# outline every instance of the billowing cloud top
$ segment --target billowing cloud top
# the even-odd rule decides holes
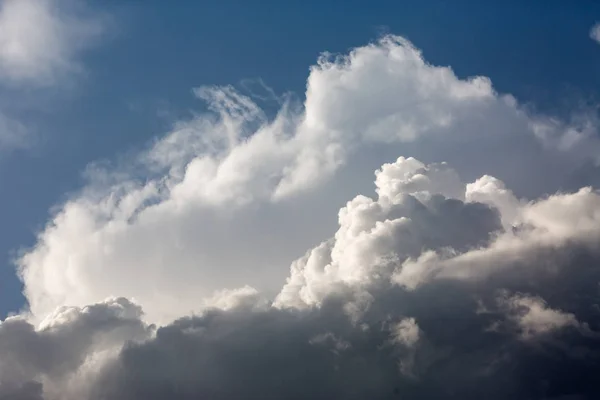
[[[496,93],[487,78],[458,79],[450,68],[428,65],[419,50],[402,38],[390,36],[339,57],[322,56],[310,72],[303,106],[287,100],[272,119],[250,98],[229,87],[201,87],[194,93],[209,104],[210,112],[176,124],[172,131],[128,163],[110,168],[90,167],[90,183],[63,205],[18,262],[30,310],[0,324],[0,398],[47,399],[265,399],[393,399],[398,398],[523,399],[594,398],[600,394],[594,378],[600,362],[598,292],[599,282],[600,196],[593,181],[575,181],[600,162],[596,118],[582,114],[569,121],[528,113],[510,96]]]

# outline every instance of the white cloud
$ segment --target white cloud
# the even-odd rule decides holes
[[[287,273],[287,266],[307,249],[329,236],[335,229],[335,214],[348,198],[371,190],[372,171],[402,155],[419,157],[385,165],[377,177],[380,200],[357,196],[340,214],[342,237],[313,249],[304,273],[343,277],[342,282],[362,281],[380,261],[379,254],[398,245],[412,257],[418,257],[424,240],[437,241],[430,221],[447,222],[448,232],[456,232],[450,243],[460,247],[497,226],[490,211],[478,205],[456,203],[466,214],[449,215],[453,224],[473,214],[480,225],[466,237],[435,211],[452,205],[438,196],[425,201],[419,191],[464,199],[465,191],[457,175],[470,182],[486,174],[498,177],[520,197],[534,198],[564,185],[571,173],[589,160],[598,141],[594,134],[594,120],[575,125],[525,113],[512,97],[496,94],[487,78],[458,79],[449,68],[428,65],[418,50],[402,38],[390,37],[332,60],[324,57],[310,71],[304,108],[288,102],[271,121],[256,104],[229,87],[196,89],[195,94],[208,102],[211,112],[175,124],[174,129],[131,163],[115,170],[91,168],[89,185],[63,205],[39,236],[36,245],[21,257],[19,264],[32,313],[40,318],[60,305],[84,306],[114,295],[131,297],[143,305],[150,321],[167,321],[202,308],[203,299],[217,290],[248,285],[275,295]],[[502,210],[505,225],[517,216],[506,211],[518,203],[496,186],[492,194],[480,181],[467,195],[479,200],[483,195]],[[409,216],[420,203],[412,198],[423,200],[433,215],[423,212],[417,224],[409,218],[396,218],[394,213]],[[320,280],[302,294],[318,302],[320,287],[329,283]],[[560,146],[560,138],[575,132],[579,134],[578,146]],[[339,267],[324,272],[315,265],[329,265],[331,257],[339,257]],[[413,230],[417,235],[398,243],[399,233]],[[336,254],[344,241],[352,244],[344,254]],[[394,198],[389,194],[404,191],[413,195]]]
[[[599,43],[600,43],[600,23],[596,23],[590,30],[590,38]]]
[[[304,108],[287,102],[272,121],[253,101],[230,88],[201,88],[194,93],[208,102],[211,112],[177,123],[172,131],[135,159],[115,169],[89,167],[90,183],[63,205],[18,263],[32,313],[9,318],[0,324],[0,399],[93,400],[99,399],[278,398],[294,399],[433,398],[554,398],[568,394],[597,399],[597,334],[591,331],[600,325],[597,308],[599,272],[600,195],[593,187],[564,187],[571,173],[595,160],[597,124],[592,117],[570,123],[525,113],[511,97],[496,94],[487,79],[458,80],[449,69],[428,65],[413,46],[399,38],[389,37],[332,61],[324,58],[311,70]],[[164,324],[157,331],[142,320]],[[496,296],[499,292],[529,294]]]
[[[485,244],[501,226],[496,213],[480,204],[468,204],[458,200],[464,197],[465,185],[461,183],[456,173],[445,165],[425,165],[417,160],[401,157],[393,164],[386,164],[376,173],[377,199],[372,199],[361,195],[349,202],[339,213],[339,228],[334,237],[312,250],[292,265],[291,275],[274,304],[281,307],[298,307],[318,305],[332,292],[349,287],[366,290],[388,284],[398,265],[420,255],[426,250],[451,248],[459,251]],[[406,281],[409,286],[416,284],[423,272],[418,270],[419,278],[411,269],[402,269],[400,281]],[[455,194],[458,199],[443,195]],[[451,177],[445,181],[439,177]]]
[[[415,376],[413,371],[416,360],[417,346],[421,336],[421,332],[415,318],[405,318],[391,326],[391,340],[394,345],[400,347],[399,366],[401,373],[406,376]]]
[[[537,254],[548,254],[554,249],[574,245],[586,248],[590,251],[596,251],[600,233],[600,195],[589,188],[583,188],[577,192],[570,194],[558,194],[524,205],[518,212],[521,216],[518,225],[511,231],[505,231],[500,234],[487,247],[479,247],[467,252],[459,253],[432,250],[423,253],[415,258],[406,259],[395,273],[393,279],[396,283],[409,288],[414,288],[432,279],[438,278],[475,279],[486,279],[502,270],[523,268],[522,264]],[[533,263],[528,272],[545,268],[553,270],[552,260],[541,264]]]
[[[392,330],[392,339],[393,343],[411,347],[415,346],[419,339],[420,335],[420,330],[414,318],[406,318],[397,323],[393,325]]]
[[[512,192],[506,188],[503,182],[494,177],[488,175],[484,175],[473,183],[467,184],[465,196],[466,200],[470,202],[478,202],[486,204],[499,210],[504,228],[508,230],[512,229],[514,225],[519,223],[519,212],[522,205]]]
[[[227,311],[228,310],[246,308],[249,310],[256,310],[265,309],[269,306],[269,302],[264,298],[262,294],[255,289],[249,286],[246,286],[231,290],[225,289],[217,291],[210,297],[204,300],[203,309],[218,309]]]
[[[506,307],[509,313],[509,317],[515,321],[520,329],[522,335],[525,339],[529,339],[535,336],[544,335],[569,326],[577,328],[580,325],[574,314],[560,311],[549,308],[545,301],[542,298],[516,294],[518,295],[500,297],[499,301],[502,306]]]
[[[78,54],[96,40],[104,32],[104,23],[103,19],[90,13],[81,2],[70,0],[3,0],[0,4],[0,77],[4,82],[20,84],[50,85],[66,73],[78,72],[81,68],[77,58]]]

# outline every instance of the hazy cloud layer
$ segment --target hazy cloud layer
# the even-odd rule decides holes
[[[487,78],[459,79],[448,69],[427,64],[418,50],[402,38],[388,37],[339,57],[322,57],[310,73],[304,105],[286,102],[274,119],[269,119],[257,104],[232,88],[201,87],[194,93],[207,102],[212,111],[182,122],[134,160],[112,168],[89,167],[90,184],[63,205],[18,263],[31,309],[29,314],[9,318],[0,325],[0,399],[354,399],[441,398],[474,399],[596,399],[600,394],[596,379],[600,362],[599,329],[600,196],[593,181],[573,182],[572,176],[597,163],[598,133],[594,115],[566,121],[526,113],[512,97],[496,94]]]

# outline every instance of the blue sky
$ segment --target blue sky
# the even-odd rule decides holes
[[[270,398],[283,399],[600,399],[597,377],[600,349],[600,2],[589,0],[472,1],[244,0],[199,1],[117,0],[0,0],[0,391],[0,399],[162,400]]]
[[[3,189],[0,236],[1,271],[0,314],[15,311],[24,303],[11,259],[20,248],[34,244],[35,234],[46,222],[51,208],[64,200],[69,192],[78,190],[83,183],[81,175],[88,163],[106,159],[112,160],[166,132],[172,122],[203,106],[191,95],[191,88],[207,84],[239,86],[243,80],[260,78],[277,93],[292,92],[302,99],[309,67],[322,51],[341,52],[375,39],[385,33],[403,35],[421,49],[429,62],[436,65],[450,65],[459,77],[482,75],[490,77],[497,91],[513,94],[521,101],[543,111],[567,113],[584,102],[594,103],[600,92],[600,47],[588,37],[589,29],[600,16],[600,4],[593,1],[504,1],[491,5],[485,1],[383,1],[367,7],[363,1],[286,1],[232,1],[182,2],[176,5],[161,1],[91,1],[92,10],[111,14],[111,25],[94,46],[79,55],[85,73],[49,88],[1,89],[0,96],[16,118],[22,119],[35,133],[30,148],[4,151],[0,167],[0,184]],[[11,104],[11,94],[18,100]]]

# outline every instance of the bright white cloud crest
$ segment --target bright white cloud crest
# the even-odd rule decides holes
[[[512,97],[496,94],[487,78],[458,79],[449,68],[428,65],[418,50],[402,38],[389,37],[336,58],[323,56],[310,71],[304,107],[287,102],[272,120],[252,100],[231,88],[203,87],[194,92],[208,103],[211,112],[182,122],[129,165],[111,170],[91,169],[90,185],[67,201],[39,235],[38,241],[18,262],[34,324],[44,322],[37,330],[21,320],[8,320],[2,325],[8,332],[14,324],[23,324],[39,342],[50,332],[77,323],[90,303],[110,314],[117,325],[137,320],[141,330],[130,338],[135,341],[152,338],[123,350],[117,359],[88,343],[63,379],[54,381],[51,367],[29,367],[17,381],[0,370],[0,380],[16,382],[11,390],[59,398],[187,398],[183,393],[207,393],[217,398],[239,398],[240,390],[268,391],[276,398],[336,397],[343,389],[327,374],[337,370],[352,389],[345,398],[387,398],[395,389],[386,385],[401,376],[451,379],[453,369],[437,362],[451,356],[449,337],[461,341],[449,325],[479,337],[493,323],[499,335],[464,364],[473,373],[495,366],[484,364],[492,359],[503,365],[497,349],[506,349],[505,357],[524,357],[519,344],[512,344],[511,325],[530,339],[580,326],[574,310],[560,310],[575,304],[557,299],[546,305],[544,283],[565,275],[566,295],[575,288],[588,265],[565,269],[576,252],[596,258],[600,236],[600,196],[593,187],[572,187],[570,178],[578,170],[597,161],[598,142],[593,117],[577,124],[526,113]],[[288,377],[280,367],[285,353],[320,370],[303,376],[322,383],[293,390],[294,384],[278,386],[262,377],[280,374],[283,382],[301,372],[293,367]],[[154,333],[138,314],[122,311],[134,306],[124,300],[104,300],[121,295],[143,306],[145,322],[165,324],[194,312],[200,316],[172,323]],[[240,365],[229,352],[233,347],[243,351],[261,349],[261,359],[250,357]],[[170,383],[143,391],[148,379],[158,372]],[[100,369],[85,385],[77,385],[77,375]],[[373,355],[391,345],[389,364]],[[237,385],[229,385],[232,375],[254,377]],[[461,313],[454,326],[438,322]],[[470,308],[477,301],[486,306],[486,313]],[[45,383],[43,389],[24,384],[30,381]],[[57,307],[72,307],[69,312],[52,313]],[[170,364],[169,373],[151,369]],[[93,365],[94,354],[107,354]],[[578,138],[564,145],[566,136]],[[192,353],[183,359],[172,355]],[[72,396],[60,397],[56,389]],[[188,371],[203,371],[199,377]]]

